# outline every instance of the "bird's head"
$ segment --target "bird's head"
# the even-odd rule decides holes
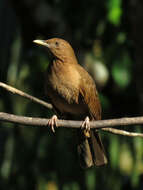
[[[33,42],[43,46],[47,47],[56,59],[58,59],[62,61],[66,61],[65,60],[73,58],[76,59],[75,56],[74,51],[70,44],[66,41],[62,39],[58,38],[51,38],[53,39],[45,40],[34,40]]]

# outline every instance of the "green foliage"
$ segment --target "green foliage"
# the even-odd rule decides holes
[[[115,62],[113,64],[112,70],[112,74],[113,78],[118,86],[121,88],[125,88],[130,84],[131,80],[131,61],[129,55],[125,52],[119,59],[115,60]]]
[[[121,5],[121,0],[109,0],[107,4],[107,8],[108,12],[107,17],[109,21],[113,24],[118,26],[120,24],[122,12]]]
[[[118,167],[119,161],[120,146],[119,138],[115,136],[111,137],[113,136],[110,136],[110,144],[109,148],[110,158],[110,162],[113,168],[116,169]]]
[[[86,172],[86,177],[85,175],[86,179],[86,183],[87,183],[88,190],[94,190],[96,187],[96,181],[95,174],[94,170],[90,170]]]

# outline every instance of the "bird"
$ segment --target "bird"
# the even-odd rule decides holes
[[[44,40],[39,39],[32,41],[37,44],[43,46],[52,54],[52,59],[48,67],[46,72],[45,83],[46,94],[48,99],[55,109],[58,114],[63,116],[64,119],[68,119],[83,120],[82,124],[81,129],[77,129],[77,135],[78,139],[77,146],[77,150],[79,157],[80,166],[85,169],[94,166],[102,166],[108,163],[107,159],[103,145],[98,131],[94,129],[90,129],[90,120],[101,120],[101,107],[100,102],[96,88],[96,84],[88,72],[79,64],[74,51],[70,43],[63,39],[59,38],[50,38],[52,39]],[[52,128],[54,133],[54,126],[58,126],[57,125],[58,116],[54,114],[48,123]]]

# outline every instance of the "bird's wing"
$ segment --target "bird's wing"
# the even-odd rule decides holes
[[[96,86],[93,80],[88,73],[84,71],[84,76],[82,76],[82,71],[81,73],[81,77],[80,90],[80,94],[82,97],[82,99],[87,106],[92,119],[96,120],[100,120],[101,118],[101,109],[100,102],[98,96],[97,89],[96,91]]]

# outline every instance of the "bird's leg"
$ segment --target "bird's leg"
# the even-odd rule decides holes
[[[49,119],[48,124],[51,128],[54,133],[55,133],[55,131],[54,127],[56,126],[57,128],[57,121],[58,119],[56,115],[53,115],[51,119]]]
[[[90,132],[89,134],[90,130],[90,120],[88,116],[87,116],[81,126],[82,129],[86,129],[84,131],[84,133],[86,137],[90,137]]]

